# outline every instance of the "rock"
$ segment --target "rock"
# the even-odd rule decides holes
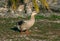
[[[35,39],[31,39],[31,41],[38,41]]]
[[[12,10],[10,7],[10,12],[8,12],[8,8],[5,7],[5,5],[2,4],[2,2],[5,3],[5,0],[4,1],[1,0],[0,2],[1,4],[0,5],[3,5],[2,7],[0,7],[0,17],[7,17],[8,18],[8,17],[17,18],[17,17],[22,17],[25,18],[31,15],[32,11],[33,4],[32,4],[31,0],[28,1],[25,1],[25,3],[28,3],[28,4],[26,4],[26,7],[24,7],[25,5],[23,4],[19,6],[18,9],[15,11]],[[48,3],[49,4],[52,11],[55,11],[55,12],[60,12],[60,0],[57,1],[57,4],[53,4],[54,3],[53,0],[47,0]],[[41,14],[38,15],[43,15],[43,16],[49,17],[52,13],[47,13],[48,11],[44,10],[44,13],[41,13],[41,11],[40,12]],[[39,6],[41,5],[41,2],[39,2],[39,0],[37,0],[37,2]],[[56,14],[54,13],[55,15],[60,15],[60,14],[58,14],[56,13]],[[24,9],[26,8],[26,14]],[[40,8],[42,10],[41,7]],[[43,12],[43,11],[42,11]]]
[[[36,31],[38,28],[38,27],[34,27]]]
[[[26,9],[28,15],[31,15],[32,11],[32,2],[31,2],[27,4]]]
[[[6,8],[0,7],[0,12],[5,12],[9,10]]]
[[[2,17],[6,14],[1,13],[0,12],[0,17]]]
[[[24,5],[20,5],[17,10],[18,11],[20,12],[24,10]]]
[[[27,40],[30,40],[30,38],[28,37],[24,38]]]

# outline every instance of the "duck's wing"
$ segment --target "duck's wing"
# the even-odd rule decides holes
[[[21,25],[25,22],[22,20],[21,20],[17,22],[17,25]]]
[[[21,20],[17,22],[17,26],[19,30],[20,28],[20,26],[25,23],[27,22],[25,21]]]

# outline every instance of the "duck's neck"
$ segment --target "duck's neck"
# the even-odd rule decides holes
[[[35,19],[34,15],[31,15],[31,19],[29,20],[35,20]]]

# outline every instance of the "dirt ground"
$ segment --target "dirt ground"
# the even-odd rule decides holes
[[[16,22],[21,19],[13,18],[0,18],[0,41],[60,41],[60,23],[55,22],[51,21],[53,22],[48,22],[51,20],[45,19],[41,19],[43,20],[42,22],[40,18],[40,20],[36,20],[36,21],[33,27],[30,28],[32,29],[29,29],[30,34],[28,36],[24,33],[22,36],[21,33],[16,29],[18,28],[14,29],[11,28],[14,28],[16,26]],[[47,20],[48,20],[48,21],[47,22]]]

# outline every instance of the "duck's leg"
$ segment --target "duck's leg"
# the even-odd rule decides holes
[[[24,34],[25,33],[21,30],[20,32],[22,36]]]
[[[29,35],[31,33],[27,30],[25,31],[26,35]]]
[[[22,29],[20,33],[21,33],[22,36],[25,32],[27,36],[28,35],[30,34],[29,30],[22,31]]]

